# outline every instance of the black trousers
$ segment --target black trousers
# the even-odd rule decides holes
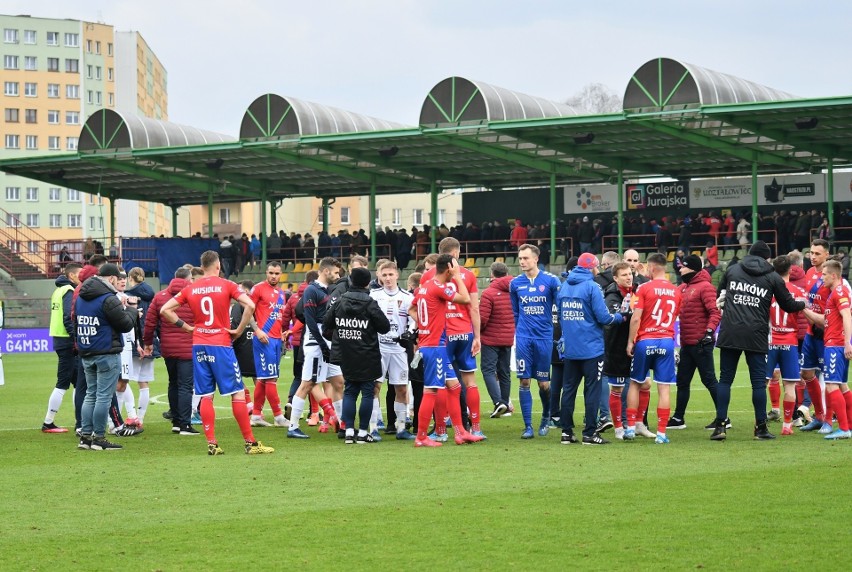
[[[713,352],[713,343],[702,345],[685,345],[681,347],[680,356],[680,361],[677,371],[677,388],[676,405],[673,417],[684,420],[687,407],[690,397],[690,385],[697,369],[700,379],[710,394],[715,407],[717,400],[717,390],[718,382],[715,371]]]
[[[576,360],[568,359],[564,360],[564,371],[561,406],[561,425],[564,433],[573,433],[574,424],[573,419],[576,397],[581,379],[584,381],[584,395],[585,407],[583,436],[590,437],[594,435],[598,420],[598,410],[600,395],[600,372],[602,371],[604,355],[592,359]]]

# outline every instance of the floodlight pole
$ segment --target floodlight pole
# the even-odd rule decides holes
[[[551,260],[555,259],[556,247],[556,173],[552,172],[550,175],[550,246]]]
[[[261,244],[261,267],[265,269],[267,262],[267,241],[266,236],[267,232],[266,227],[266,198],[264,195],[260,202],[260,222]]]
[[[754,161],[752,164],[752,245],[758,240],[758,164]]]
[[[431,226],[430,231],[430,252],[437,252],[437,239],[436,241],[437,234],[438,200],[437,198],[438,188],[435,182],[431,180],[430,185],[431,211],[430,216],[430,222]]]
[[[322,207],[323,217],[322,226],[323,232],[328,233],[329,225],[329,202],[328,198],[324,197],[322,199]]]
[[[274,198],[269,200],[270,212],[270,220],[271,218],[270,231],[272,233],[277,233],[277,210],[278,206]]]
[[[827,212],[829,224],[832,230],[834,230],[834,180],[833,176],[834,164],[833,158],[828,158],[827,163],[827,179],[826,183],[827,191],[827,202],[828,212]]]
[[[211,190],[208,194],[208,237],[212,239],[214,234],[213,231],[213,193]]]
[[[116,222],[115,207],[115,197],[113,194],[109,194],[110,208],[110,249],[115,243],[115,226]]]
[[[172,236],[175,237],[178,235],[178,211],[179,207],[175,204],[171,205],[172,215]]]
[[[371,228],[370,237],[370,259],[374,264],[376,260],[376,233],[375,222],[376,200],[376,186],[375,177],[371,182],[369,200],[369,223],[368,228]]]
[[[624,225],[623,214],[624,204],[623,197],[624,199],[623,188],[624,184],[623,177],[623,171],[619,168],[617,175],[617,204],[618,216],[617,220],[618,230],[618,251],[619,255],[623,255],[624,249],[623,238],[624,240]]]

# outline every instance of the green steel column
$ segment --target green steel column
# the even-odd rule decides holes
[[[375,215],[376,207],[375,203],[376,199],[376,187],[375,178],[371,183],[369,199],[369,228],[371,229],[370,236],[370,259],[374,264],[376,260],[376,234]]]
[[[556,248],[556,174],[551,172],[550,179],[550,248],[551,256],[555,258]]]
[[[618,218],[617,222],[618,226],[618,251],[620,255],[623,255],[624,249],[623,239],[624,235],[623,228],[623,212],[624,204],[623,197],[624,199],[623,190],[623,172],[619,169],[617,176],[617,202]]]
[[[212,239],[214,234],[213,229],[213,193],[211,190],[208,195],[208,237]]]
[[[438,201],[437,197],[438,189],[436,184],[433,180],[430,184],[431,208],[430,223],[431,227],[430,232],[430,252],[437,252],[437,233]]]
[[[756,162],[752,164],[752,244],[758,240],[758,166]]]
[[[277,210],[278,206],[275,201],[276,200],[272,199],[269,201],[270,211],[271,227],[270,232],[277,233]]]
[[[172,215],[172,234],[175,238],[178,234],[178,211],[179,207],[176,205],[171,205]]]
[[[328,198],[324,197],[322,199],[323,221],[322,225],[324,233],[328,233],[329,225],[329,203]]]
[[[827,165],[827,195],[828,219],[831,229],[834,230],[834,195],[833,172],[833,158],[828,158]]]
[[[266,236],[267,232],[266,227],[266,199],[262,198],[260,202],[260,232],[262,237],[261,242],[261,268],[265,269],[267,262],[267,250],[266,246],[267,242]]]
[[[115,205],[115,196],[112,194],[109,195],[110,207],[110,247],[116,244],[115,239],[115,226],[116,222]]]

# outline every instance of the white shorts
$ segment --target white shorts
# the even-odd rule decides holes
[[[124,380],[129,380],[132,378],[133,368],[133,358],[131,349],[125,349],[120,353],[121,361],[121,366],[120,375],[119,379]]]
[[[342,372],[338,365],[330,364],[324,361],[320,350],[318,346],[312,345],[303,347],[304,360],[301,377],[302,381],[312,381],[315,383],[323,383],[330,377],[341,376]]]
[[[386,377],[389,381],[389,385],[408,385],[408,366],[406,353],[381,353],[383,377],[376,381],[382,383]]]
[[[131,374],[129,379],[138,382],[154,382],[154,359],[145,359],[137,357],[133,357],[132,360]]]

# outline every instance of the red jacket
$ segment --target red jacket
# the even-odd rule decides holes
[[[515,327],[509,292],[509,285],[513,277],[505,276],[494,280],[482,293],[479,306],[481,323],[480,330],[482,344],[490,346],[503,346],[508,347],[512,346],[515,332]]]
[[[308,285],[307,283],[303,282],[299,286],[296,294],[289,298],[282,311],[282,322],[285,329],[291,330],[291,340],[290,344],[293,346],[300,346],[302,334],[304,327],[295,317],[295,308]],[[291,328],[291,322],[296,323]]]
[[[689,284],[683,283],[679,288],[681,292],[680,323],[680,345],[695,345],[705,334],[707,330],[715,330],[719,325],[721,318],[721,313],[716,306],[716,290],[712,285],[709,273],[705,270],[700,270]]]
[[[522,225],[522,221],[520,219],[516,219],[514,228],[511,234],[510,241],[513,246],[518,247],[527,242],[528,238],[528,232],[526,228]]]
[[[146,316],[143,334],[143,345],[148,346],[153,345],[154,333],[159,326],[160,351],[163,358],[193,359],[192,346],[192,334],[185,332],[165,320],[161,319],[160,310],[164,305],[186,286],[191,283],[187,280],[175,277],[169,284],[167,288],[156,294],[151,302]],[[176,313],[181,320],[190,325],[194,325],[194,315],[188,305],[182,305],[176,309]]]
[[[794,264],[790,271],[790,282],[804,291],[807,285],[807,281],[805,272],[803,268]],[[809,323],[803,312],[797,312],[797,328],[798,326],[797,338],[799,341],[803,340],[808,329]]]

